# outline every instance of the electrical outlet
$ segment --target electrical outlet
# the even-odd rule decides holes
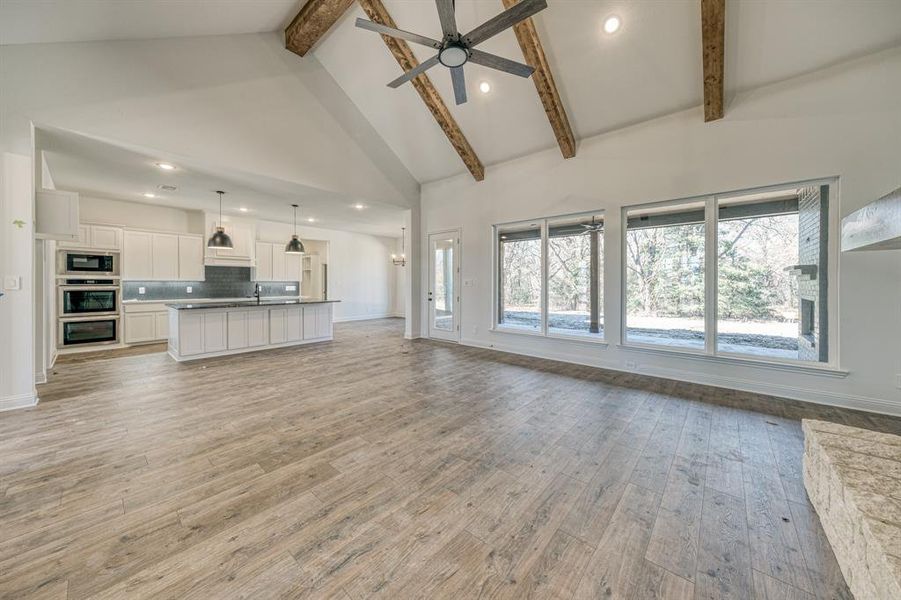
[[[138,293],[139,295],[143,295],[146,294],[146,288],[144,287],[139,287],[138,289]]]
[[[191,294],[193,291],[193,287],[191,286],[186,286],[186,293]]]
[[[7,290],[19,290],[21,287],[21,278],[18,276],[4,276],[4,288]]]
[[[295,285],[286,285],[285,289],[287,290],[285,291],[295,291],[297,290],[297,286]]]

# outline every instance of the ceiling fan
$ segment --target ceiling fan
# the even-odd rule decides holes
[[[542,10],[547,7],[547,0],[523,0],[464,35],[458,32],[455,17],[454,0],[435,0],[443,35],[440,41],[425,36],[383,25],[369,20],[359,18],[355,21],[357,27],[427,46],[437,50],[437,54],[388,84],[389,87],[396,88],[426,71],[439,63],[450,69],[456,104],[460,105],[467,101],[463,65],[470,62],[523,77],[529,77],[534,71],[533,67],[476,49],[475,46]]]

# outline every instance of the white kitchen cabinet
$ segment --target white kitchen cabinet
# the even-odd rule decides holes
[[[227,313],[227,346],[229,350],[244,348],[248,347],[248,312],[231,311]]]
[[[126,313],[125,320],[124,342],[127,344],[136,344],[156,341],[156,314],[147,312],[149,313],[142,313],[130,314]]]
[[[256,267],[254,279],[259,282],[272,281],[272,244],[265,242],[256,242],[255,256],[256,262]]]
[[[203,281],[205,278],[204,263],[204,240],[199,236],[179,235],[178,240],[178,279],[186,281]]]
[[[293,306],[286,309],[286,342],[295,342],[304,339],[303,307],[299,306]]]
[[[226,233],[232,241],[233,248],[227,249],[206,248],[206,264],[226,266],[232,265],[237,266],[252,266],[255,253],[256,228],[254,222],[237,219],[230,219],[223,224]],[[208,213],[206,220],[207,226],[207,237],[212,236],[216,229],[218,217]]]
[[[117,227],[101,225],[91,225],[89,234],[90,236],[90,248],[110,250],[121,250],[122,242],[122,229]]]
[[[122,276],[126,280],[150,280],[154,278],[153,269],[153,234],[148,232],[125,230],[123,237]]]
[[[79,232],[79,197],[77,193],[57,190],[40,190],[35,195],[35,237],[39,239],[55,239],[61,241],[61,246],[84,243],[78,238]]]
[[[168,234],[152,233],[152,278],[156,280],[175,280],[179,279],[179,236],[172,234]]]
[[[178,315],[178,353],[183,356],[188,356],[204,353],[204,343],[203,328],[204,322],[203,313],[189,310],[187,311],[176,311],[182,313]]]
[[[333,304],[323,304],[319,306],[317,325],[317,337],[322,338],[331,338],[333,335],[332,312]]]
[[[269,322],[269,344],[278,344],[286,342],[286,335],[287,309],[271,309],[269,312],[270,317]]]
[[[253,310],[245,313],[247,316],[247,347],[253,347],[264,346],[269,344],[269,312],[265,310]]]
[[[315,304],[303,306],[304,320],[304,339],[309,339],[326,338],[332,336],[332,325],[331,304]]]
[[[223,311],[221,312],[215,312],[203,311],[203,352],[205,353],[222,351],[227,349],[227,313]]]
[[[286,255],[283,247],[279,244],[270,244],[272,251],[272,281],[286,281]]]

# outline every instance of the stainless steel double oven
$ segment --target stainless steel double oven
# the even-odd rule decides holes
[[[61,348],[66,348],[118,343],[120,339],[120,311],[121,291],[119,275],[119,252],[59,250],[57,260],[57,308],[58,328],[57,345]]]

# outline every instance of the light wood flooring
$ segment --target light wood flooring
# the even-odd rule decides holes
[[[850,596],[801,484],[802,437],[798,417],[809,416],[901,433],[898,420],[421,340],[403,341],[401,320],[392,319],[337,325],[335,342],[178,364],[161,352],[60,362],[36,409],[0,414],[0,598],[254,598],[845,598]]]

